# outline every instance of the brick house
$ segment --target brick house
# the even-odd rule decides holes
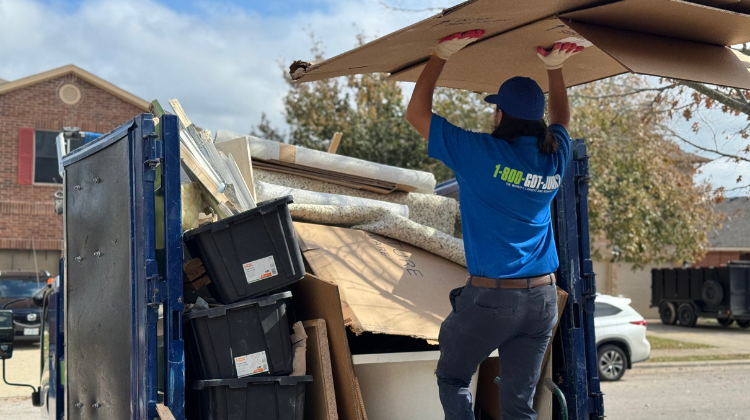
[[[84,131],[106,133],[139,113],[149,111],[147,102],[74,65],[69,65],[11,82],[0,80],[0,271],[32,270],[46,270],[56,276],[63,245],[62,217],[54,212],[54,193],[61,189],[54,137],[66,126],[80,127]]]
[[[726,266],[728,261],[743,260],[750,260],[750,197],[730,197],[716,205],[716,210],[725,216],[721,229],[713,230],[707,234],[711,245],[706,255],[702,260],[691,265],[695,267],[711,267]],[[597,290],[602,293],[616,295],[620,294],[632,299],[631,306],[646,318],[658,318],[658,308],[651,308],[651,269],[668,267],[673,265],[667,264],[654,264],[648,265],[641,270],[634,270],[631,264],[623,263],[614,264],[608,261],[594,261],[594,267],[597,277]],[[682,266],[677,263],[672,266]]]
[[[725,215],[726,219],[722,223],[721,229],[712,231],[707,235],[711,243],[711,248],[704,258],[692,266],[697,267],[725,266],[728,261],[745,260],[750,260],[750,197],[730,197],[717,204],[717,210]]]

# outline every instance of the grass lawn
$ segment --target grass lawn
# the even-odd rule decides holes
[[[650,342],[652,350],[665,350],[686,349],[690,349],[709,348],[714,347],[709,345],[696,343],[686,342],[675,340],[651,336],[647,336],[647,340]]]
[[[723,360],[745,360],[750,359],[750,354],[724,354],[722,355],[705,355],[683,356],[676,356],[654,357],[649,359],[648,362],[652,363],[665,362],[683,362],[700,361]]]

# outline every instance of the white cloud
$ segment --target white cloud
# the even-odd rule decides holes
[[[343,52],[355,46],[357,32],[362,31],[369,35],[383,35],[426,17],[427,13],[399,13],[386,10],[376,1],[327,0],[331,13],[309,12],[288,16],[267,17],[233,6],[203,3],[198,6],[199,13],[181,13],[149,0],[94,0],[85,2],[72,10],[28,0],[0,0],[0,53],[4,58],[0,63],[0,79],[13,80],[72,63],[93,73],[146,100],[158,99],[165,105],[167,99],[177,98],[195,123],[213,131],[224,128],[247,133],[265,111],[277,127],[283,124],[282,101],[286,88],[279,62],[286,66],[296,59],[310,59],[310,30],[326,45],[327,57]]]

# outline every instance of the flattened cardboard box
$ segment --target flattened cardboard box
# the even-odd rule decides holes
[[[450,290],[464,285],[468,274],[467,269],[426,251],[396,240],[358,230],[302,223],[294,223],[305,259],[315,275],[338,286],[345,319],[355,333],[370,332],[417,337],[433,341],[437,340],[441,322],[452,311],[448,297]]]
[[[750,41],[750,2],[743,0],[707,0],[696,3],[677,0],[624,0],[613,2],[602,0],[535,0],[533,8],[521,0],[476,0],[462,3],[439,14],[340,55],[297,71],[292,77],[302,82],[346,75],[379,72],[390,73],[394,80],[415,82],[431,52],[440,39],[452,33],[484,28],[486,34],[479,40],[455,54],[447,63],[437,85],[481,92],[495,92],[503,81],[518,75],[534,78],[546,92],[547,78],[535,51],[535,46],[551,47],[555,42],[571,40],[588,47],[570,59],[563,69],[568,87],[627,72],[646,74],[748,89],[750,85],[750,58],[726,47],[731,45]]]

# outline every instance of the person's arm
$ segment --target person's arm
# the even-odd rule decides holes
[[[549,91],[548,98],[548,107],[550,124],[558,124],[568,130],[570,122],[570,113],[566,87],[563,76],[562,70],[563,62],[571,56],[585,49],[573,43],[556,43],[552,49],[548,51],[540,47],[537,47],[537,52],[544,65],[547,70]]]
[[[429,131],[432,115],[433,94],[438,79],[446,62],[447,61],[435,55],[432,55],[425,66],[417,81],[404,117],[427,141],[429,138]]]
[[[405,114],[405,118],[425,139],[429,141],[429,132],[432,115],[433,94],[438,79],[446,62],[453,54],[479,38],[484,34],[484,30],[474,30],[461,33],[456,33],[442,39],[438,43],[418,79]]]
[[[570,112],[566,86],[563,77],[562,69],[555,69],[553,70],[547,70],[549,85],[548,102],[549,120],[550,124],[558,124],[568,130],[570,122]]]

